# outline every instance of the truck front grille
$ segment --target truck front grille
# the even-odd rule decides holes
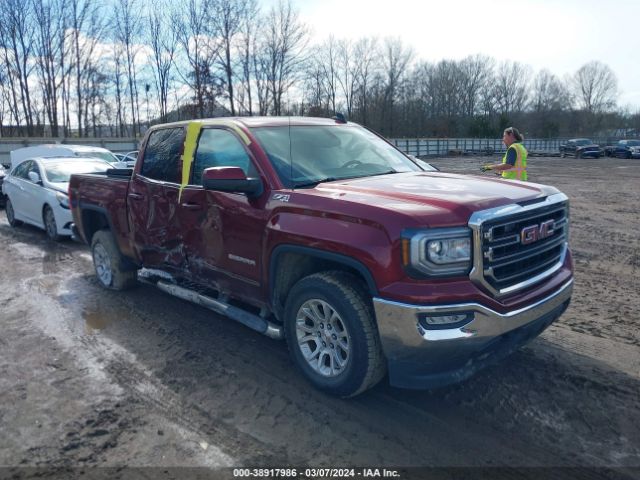
[[[471,274],[472,279],[476,280],[497,296],[505,295],[521,290],[550,276],[561,267],[566,253],[568,237],[568,222],[569,206],[565,195],[557,194],[538,203],[523,206],[517,205],[483,212],[469,223],[474,231],[474,268]]]

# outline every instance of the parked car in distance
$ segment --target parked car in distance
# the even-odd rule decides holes
[[[598,158],[602,157],[604,153],[602,148],[589,139],[583,138],[577,139],[570,139],[565,144],[561,144],[559,148],[561,157],[570,156],[577,158],[591,157]]]
[[[137,149],[136,151],[132,151],[124,154],[118,153],[113,154],[117,157],[120,162],[126,164],[127,169],[128,168],[134,168],[137,159],[138,153]]]
[[[17,226],[24,222],[44,229],[49,239],[56,241],[60,240],[62,236],[71,236],[72,215],[69,206],[67,191],[70,177],[72,173],[87,173],[104,172],[114,166],[110,163],[97,158],[61,157],[37,158],[24,160],[15,167],[11,171],[5,178],[3,184],[3,193],[6,197],[6,214],[9,224],[13,227]]]
[[[621,140],[612,148],[611,152],[611,156],[623,158],[640,158],[640,140],[636,139],[629,139],[627,140]]]
[[[10,152],[11,166],[12,169],[24,160],[38,157],[40,158],[63,157],[71,158],[78,157],[85,159],[90,157],[100,159],[110,163],[113,167],[120,168],[126,168],[126,165],[122,164],[116,155],[109,150],[104,148],[91,146],[81,145],[55,144],[46,144],[36,146],[20,148]]]

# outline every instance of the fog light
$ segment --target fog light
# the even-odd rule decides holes
[[[419,323],[422,328],[427,329],[444,329],[459,328],[473,321],[475,315],[471,312],[464,312],[456,314],[419,314]]]

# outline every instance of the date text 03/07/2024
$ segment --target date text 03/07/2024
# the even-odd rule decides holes
[[[237,468],[232,470],[234,478],[246,477],[249,478],[359,478],[399,478],[401,474],[396,470],[373,468],[306,468],[302,469],[292,468]]]

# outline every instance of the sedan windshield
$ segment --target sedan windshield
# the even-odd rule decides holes
[[[289,188],[313,186],[321,182],[395,173],[421,170],[417,165],[396,149],[374,134],[361,127],[355,125],[315,126],[254,127],[252,131],[267,154],[269,159],[284,185]]]
[[[118,162],[118,158],[113,154],[109,152],[93,151],[88,151],[84,152],[76,152],[76,156],[84,157],[88,157],[100,159],[111,163]]]
[[[104,172],[108,169],[113,168],[112,165],[106,162],[95,160],[97,161],[70,161],[55,163],[47,163],[45,166],[45,174],[50,183],[64,183],[69,182],[71,174],[92,173]]]

